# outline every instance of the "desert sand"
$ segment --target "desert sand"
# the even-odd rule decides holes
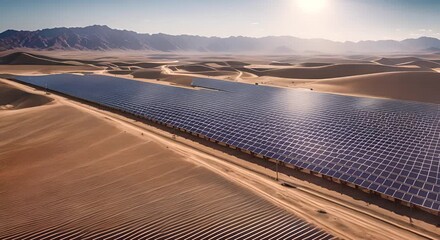
[[[9,52],[0,53],[0,73],[7,74],[46,74],[68,72],[73,73],[80,72],[113,75],[143,81],[159,80],[161,84],[165,83],[189,86],[192,77],[206,77],[254,84],[256,83],[282,87],[298,88],[340,94],[406,100],[436,103],[440,103],[440,96],[434,93],[439,91],[439,83],[440,55],[432,54],[413,56],[367,56],[363,55],[347,56],[295,56],[291,57],[281,56],[207,56],[195,54],[144,54],[140,52],[107,52],[103,53],[74,51],[26,52]]]
[[[440,73],[429,71],[411,71],[409,72],[391,72],[370,74],[336,78],[331,78],[309,81],[300,79],[266,78],[263,84],[308,89],[312,89],[313,91],[344,94],[368,97],[376,97],[394,99],[435,103],[440,103],[440,96],[438,93],[440,89]]]
[[[398,72],[382,73],[334,79],[327,79],[304,85],[318,91],[344,93],[349,94],[380,97],[386,98],[418,101],[436,103],[440,104],[440,98],[439,94],[440,86],[440,74],[433,72],[421,72]]]
[[[15,109],[29,108],[30,107],[38,106],[50,103],[53,99],[47,97],[22,91],[3,83],[0,83],[0,110]]]
[[[184,235],[205,224],[208,234],[227,229],[231,231],[249,228],[269,234],[269,229],[263,226],[278,218],[280,222],[298,217],[338,237],[346,239],[438,239],[440,235],[435,218],[419,211],[412,212],[379,198],[373,198],[356,190],[344,189],[316,177],[299,174],[281,174],[279,179],[292,183],[296,188],[287,188],[272,179],[274,174],[267,164],[257,164],[247,155],[233,153],[226,149],[203,143],[185,135],[174,138],[166,130],[51,94],[49,99],[33,106],[12,110],[16,98],[9,97],[1,103],[5,110],[0,110],[0,138],[9,140],[0,142],[0,194],[1,222],[8,223],[0,226],[2,236],[18,235],[53,236],[57,234],[85,234],[93,237],[119,234],[123,237],[137,236],[163,236],[160,230]],[[300,89],[352,95],[440,103],[439,73],[424,66],[403,66],[401,60],[385,64],[378,62],[381,58],[376,56],[299,56],[290,58],[273,56],[212,56],[161,54],[148,56],[137,53],[103,53],[73,52],[35,52],[26,55],[61,63],[57,65],[34,65],[32,61],[16,61],[17,65],[0,65],[0,74],[7,73],[28,75],[61,72],[89,73],[115,75],[129,79],[189,87],[192,78],[215,75],[217,79]],[[19,95],[48,97],[42,92],[5,80],[8,85],[0,85],[4,89],[18,88],[27,92]],[[418,56],[409,62],[424,60],[435,63],[440,56]],[[390,61],[401,56],[392,56]],[[273,64],[274,60],[283,64]],[[325,210],[325,215],[317,210]]]

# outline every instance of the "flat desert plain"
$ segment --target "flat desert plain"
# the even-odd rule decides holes
[[[279,181],[275,181],[273,170],[249,156],[204,143],[186,135],[175,135],[165,129],[60,96],[31,88],[6,79],[10,75],[35,75],[59,73],[91,73],[117,76],[135,80],[188,87],[193,77],[211,77],[225,80],[350,95],[440,103],[440,72],[440,55],[401,56],[223,56],[142,54],[137,52],[3,52],[0,61],[0,123],[0,239],[120,238],[124,239],[137,237],[161,239],[194,238],[282,238],[305,233],[294,229],[310,229],[318,235],[346,239],[440,239],[438,218],[418,210],[413,211],[380,198],[372,197],[357,190],[344,188],[322,179],[300,173],[281,172]],[[282,186],[280,182],[288,182],[293,188]]]

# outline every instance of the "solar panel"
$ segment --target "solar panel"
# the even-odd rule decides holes
[[[106,76],[90,75],[83,76],[62,74],[43,76],[16,76],[17,80],[59,92],[120,110],[206,136],[212,139],[302,168],[335,178],[435,211],[440,211],[439,163],[440,159],[440,105],[414,102],[367,98],[362,98],[246,84],[207,79],[194,79],[193,84],[197,89],[182,88],[130,80]]]

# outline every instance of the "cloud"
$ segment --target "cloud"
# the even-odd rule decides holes
[[[252,22],[251,25],[259,25],[261,23],[257,22]]]
[[[417,31],[425,33],[430,33],[434,31],[431,29],[420,29]]]
[[[410,36],[413,37],[433,36],[440,36],[440,32],[434,31],[433,29],[421,28],[409,33]]]

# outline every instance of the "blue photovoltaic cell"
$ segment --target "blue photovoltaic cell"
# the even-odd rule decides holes
[[[192,84],[196,89],[182,88],[106,76],[90,75],[83,76],[63,74],[44,76],[16,76],[17,80],[59,92],[164,123],[206,136],[216,140],[272,158],[333,177],[436,211],[440,211],[439,194],[440,190],[439,177],[440,147],[440,105],[414,102],[354,97],[270,87],[207,79],[194,79]]]

